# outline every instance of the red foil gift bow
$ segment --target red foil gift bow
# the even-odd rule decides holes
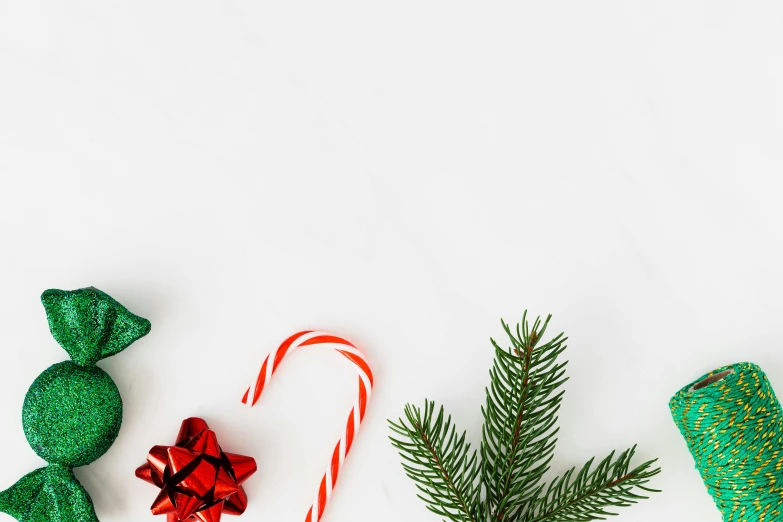
[[[219,522],[223,513],[240,516],[247,506],[247,496],[241,484],[257,471],[255,460],[251,457],[223,452],[218,444],[217,437],[204,420],[199,418],[190,418],[183,421],[174,446],[154,446],[149,453],[146,462],[135,471],[137,477],[162,489],[150,509],[154,515],[167,514],[167,522]]]

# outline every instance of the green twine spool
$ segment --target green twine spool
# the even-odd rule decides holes
[[[780,405],[766,375],[757,365],[750,363],[739,363],[716,369],[683,388],[670,401],[671,414],[685,439],[708,491],[722,514],[724,522],[776,522],[783,519],[783,416]]]

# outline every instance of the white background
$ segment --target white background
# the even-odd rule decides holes
[[[76,473],[93,496],[101,522],[153,521],[148,508],[158,491],[132,475],[152,445],[172,443],[182,418],[200,414],[216,429],[224,450],[254,455],[261,469],[247,484],[251,505],[241,520],[302,521],[344,420],[356,386],[350,366],[337,355],[299,352],[287,362],[256,410],[243,409],[238,401],[269,349],[300,328],[319,328],[345,335],[365,349],[377,372],[376,395],[324,521],[438,521],[418,499],[387,439],[386,419],[428,396],[444,404],[475,443],[480,439],[480,408],[492,358],[489,337],[502,338],[500,317],[515,323],[526,308],[535,314],[554,313],[552,329],[569,334],[569,375],[554,473],[638,441],[640,460],[659,456],[664,473],[653,482],[665,492],[622,513],[622,521],[721,520],[668,413],[667,401],[679,388],[713,367],[741,360],[757,361],[783,390],[780,173],[783,166],[783,9],[778,2],[670,1],[334,2],[53,2],[0,0],[0,447],[0,486],[5,487],[42,463],[27,445],[19,420],[24,393],[41,370],[67,356],[51,338],[38,297],[44,289],[97,286],[154,324],[150,335],[102,365],[118,383],[126,403],[123,430],[109,453]]]

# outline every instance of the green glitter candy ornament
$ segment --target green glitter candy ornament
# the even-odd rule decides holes
[[[22,419],[25,435],[32,449],[50,465],[28,474],[11,487],[0,494],[0,511],[9,514],[21,522],[98,522],[90,496],[74,476],[71,468],[87,465],[102,456],[114,442],[119,432],[122,420],[122,402],[118,388],[107,373],[95,365],[99,360],[117,354],[150,331],[150,322],[131,313],[108,295],[93,287],[72,291],[46,290],[41,297],[53,337],[68,353],[71,360],[52,365],[33,382],[24,400]]]

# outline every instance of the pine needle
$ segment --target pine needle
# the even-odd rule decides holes
[[[416,484],[427,507],[445,520],[456,522],[582,522],[605,519],[615,508],[629,506],[647,497],[642,493],[658,491],[645,486],[659,471],[652,460],[630,469],[635,446],[615,456],[613,451],[593,469],[594,459],[590,459],[578,472],[573,468],[547,485],[543,481],[556,446],[557,416],[564,392],[566,362],[558,362],[557,358],[566,348],[566,337],[561,333],[545,343],[540,342],[552,317],[537,318],[530,327],[525,313],[514,331],[502,321],[511,346],[505,349],[492,339],[495,357],[486,394],[480,451],[472,450],[465,431],[460,435],[442,406],[436,410],[434,402],[426,400],[423,410],[410,404],[405,406],[405,419],[389,423],[393,432],[392,443],[400,452],[405,472]]]

